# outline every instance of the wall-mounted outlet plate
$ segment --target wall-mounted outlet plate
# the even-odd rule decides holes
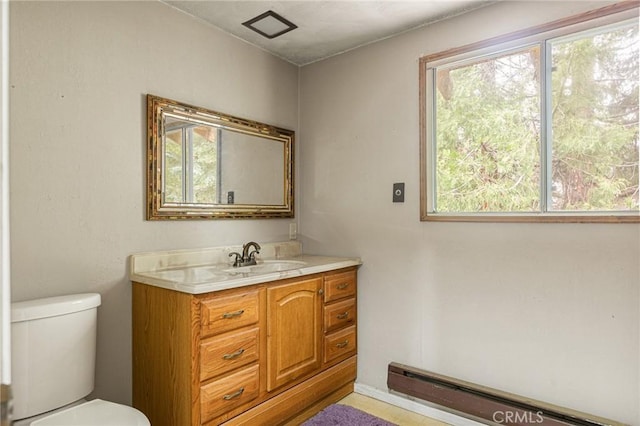
[[[394,203],[399,202],[404,202],[405,187],[405,183],[394,183],[393,186],[393,201]]]
[[[296,222],[292,222],[289,226],[289,239],[291,240],[295,240],[297,237],[297,224]]]

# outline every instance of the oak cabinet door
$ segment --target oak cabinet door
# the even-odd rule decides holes
[[[322,308],[321,291],[323,282],[322,277],[298,281],[267,288],[267,391],[271,391],[310,373],[320,369],[322,361]]]

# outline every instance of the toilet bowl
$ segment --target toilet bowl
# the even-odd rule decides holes
[[[124,426],[149,426],[150,424],[147,418],[140,412],[128,406],[98,399],[94,399],[71,407],[33,418],[25,419],[21,421],[13,422],[13,426]]]
[[[11,426],[150,426],[148,419],[140,411],[128,406],[98,399],[88,401],[83,401],[78,404],[72,404],[64,408],[43,414],[13,422]]]
[[[12,346],[13,426],[150,426],[150,422],[140,411],[128,406],[98,399],[87,401],[83,399],[92,392],[94,387],[97,317],[97,309],[101,302],[100,294],[89,293],[55,297],[12,303]]]

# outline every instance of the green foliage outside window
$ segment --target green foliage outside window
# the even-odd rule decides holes
[[[526,213],[581,211],[639,211],[639,74],[638,21],[625,25],[542,42],[519,49],[458,64],[452,63],[434,68],[434,147],[435,182],[434,213],[466,213],[503,212]],[[545,73],[543,57],[546,48],[549,59]]]

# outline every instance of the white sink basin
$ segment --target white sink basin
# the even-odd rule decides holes
[[[287,271],[304,267],[307,263],[303,261],[283,260],[266,260],[261,263],[256,265],[240,267],[226,269],[225,272],[230,273],[254,273],[256,274],[265,273]]]

